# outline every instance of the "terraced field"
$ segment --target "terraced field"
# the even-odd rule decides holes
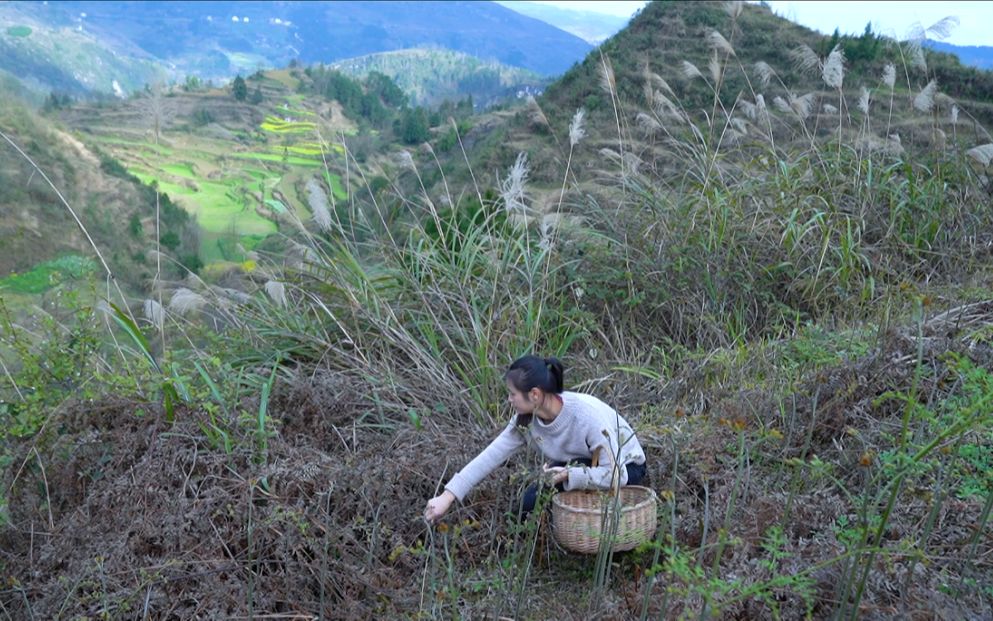
[[[157,143],[147,129],[126,124],[118,127],[87,127],[93,139],[124,164],[128,171],[147,184],[154,184],[195,217],[200,229],[200,255],[205,264],[244,262],[246,253],[290,219],[309,220],[310,214],[302,191],[307,180],[315,176],[326,179],[337,201],[347,197],[339,176],[326,169],[344,156],[342,145],[321,140],[320,118],[297,98],[291,96],[265,108],[264,120],[255,127],[224,124],[223,131],[193,131],[188,128],[164,129]],[[236,141],[220,138],[223,132],[235,135]]]

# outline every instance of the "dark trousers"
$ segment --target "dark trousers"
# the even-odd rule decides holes
[[[519,516],[523,521],[535,507],[539,494],[549,486],[539,483],[534,483],[527,488],[521,498],[519,510]],[[646,464],[627,463],[625,467],[627,472],[627,485],[639,485],[643,480],[647,471]],[[579,465],[592,466],[592,459],[585,458],[573,460],[571,465]],[[563,467],[568,465],[564,462],[550,462],[551,467]],[[559,483],[554,486],[559,492],[564,490],[563,483]]]

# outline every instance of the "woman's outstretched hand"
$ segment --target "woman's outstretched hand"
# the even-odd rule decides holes
[[[424,513],[424,519],[430,524],[432,524],[443,516],[444,516],[456,498],[452,492],[446,490],[441,494],[431,499],[427,503]]]

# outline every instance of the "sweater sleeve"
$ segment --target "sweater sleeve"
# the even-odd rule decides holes
[[[445,489],[451,492],[460,501],[477,484],[525,444],[522,433],[516,429],[515,423],[511,422],[480,454],[471,461],[448,482]]]
[[[614,457],[618,451],[616,440],[604,430],[589,434],[586,441],[590,447],[591,455],[596,455],[599,450],[598,467],[580,466],[567,468],[568,478],[564,484],[565,490],[600,489],[610,489],[614,473]],[[618,485],[623,487],[627,482],[627,472],[625,467],[620,467],[618,474]]]

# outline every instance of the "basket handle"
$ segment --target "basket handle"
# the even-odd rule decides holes
[[[615,496],[618,494],[619,488],[619,470],[615,460],[614,466],[612,470],[611,491]],[[598,467],[600,454],[604,446],[597,446],[592,455],[591,462],[591,466],[594,468]]]

